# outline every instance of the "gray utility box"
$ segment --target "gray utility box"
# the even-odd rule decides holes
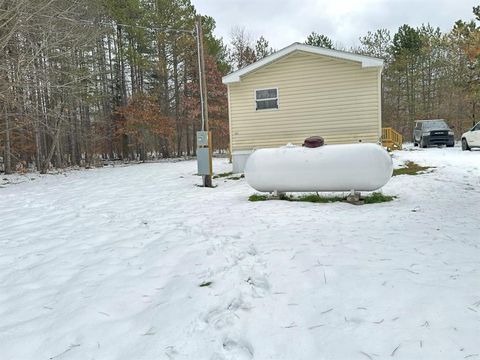
[[[197,147],[208,147],[209,145],[209,132],[205,131],[197,131]]]
[[[197,151],[197,156],[198,174],[201,175],[211,175],[211,167],[210,158],[209,154],[210,150],[209,148],[198,148]]]
[[[210,132],[204,131],[197,131],[197,159],[198,175],[212,175],[211,147]]]

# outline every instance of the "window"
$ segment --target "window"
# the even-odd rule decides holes
[[[278,109],[278,88],[272,88],[270,89],[255,90],[256,110]]]
[[[423,122],[423,129],[430,130],[428,129],[439,130],[448,130],[449,128],[447,124],[443,120],[439,120],[437,121],[427,121]]]
[[[474,131],[480,131],[480,122],[471,130]]]

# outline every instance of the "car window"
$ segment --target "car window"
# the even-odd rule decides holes
[[[434,130],[441,129],[449,129],[448,125],[443,121],[429,121],[423,123],[423,129],[436,129]]]
[[[422,123],[418,122],[417,121],[415,128],[416,130],[420,130],[422,125]]]
[[[480,122],[478,123],[477,124],[473,129],[473,131],[480,131]]]

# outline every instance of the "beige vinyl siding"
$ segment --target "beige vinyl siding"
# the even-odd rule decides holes
[[[280,146],[289,143],[300,145],[307,136],[317,135],[323,136],[328,144],[359,142],[378,142],[380,135],[380,99],[379,88],[380,68],[362,68],[360,63],[331,58],[325,56],[298,51],[243,77],[240,82],[229,84],[230,123],[232,151],[250,150],[255,148]],[[255,111],[255,89],[278,88],[279,108]]]

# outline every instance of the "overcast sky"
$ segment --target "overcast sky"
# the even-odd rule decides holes
[[[381,28],[390,29],[393,35],[400,25],[407,23],[412,26],[417,26],[423,23],[429,23],[433,26],[438,26],[444,31],[449,31],[457,19],[469,20],[473,18],[472,9],[479,2],[466,0],[325,0],[192,0],[198,12],[215,18],[217,24],[216,35],[223,37],[227,42],[233,26],[243,26],[256,38],[261,35],[265,36],[272,46],[277,49],[284,47],[296,41],[303,42],[308,34],[313,31],[327,35],[336,43],[348,47],[358,44],[358,38],[368,32]]]

